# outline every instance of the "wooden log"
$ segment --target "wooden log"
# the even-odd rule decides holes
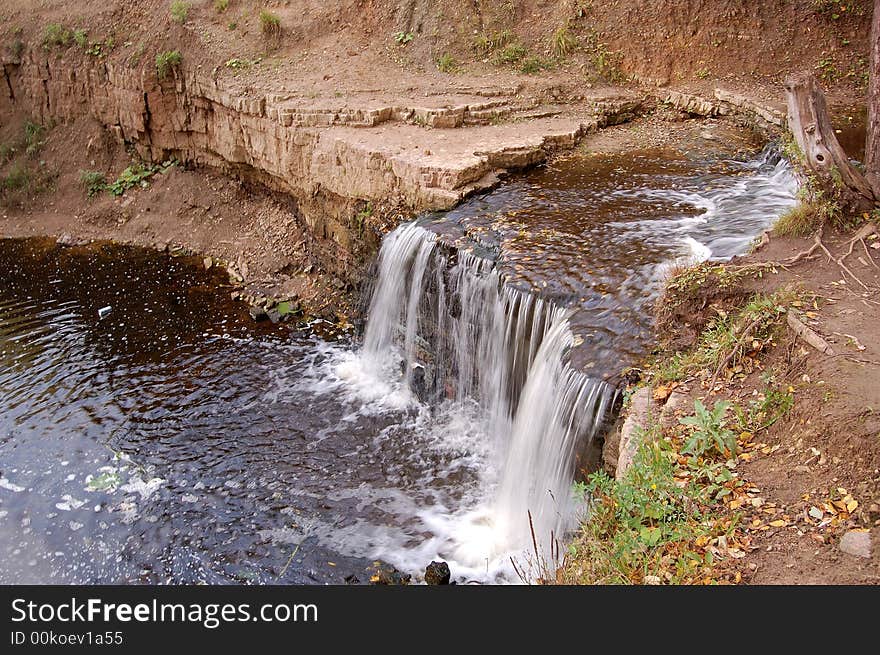
[[[852,212],[869,211],[875,206],[875,198],[871,186],[863,174],[853,166],[837,139],[827,108],[824,95],[814,76],[809,73],[798,73],[789,77],[785,83],[788,111],[788,126],[804,157],[804,166],[815,174],[823,187],[833,191],[840,201],[843,209]]]

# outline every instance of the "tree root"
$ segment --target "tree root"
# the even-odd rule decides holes
[[[870,288],[844,264],[844,260],[852,253],[854,246],[856,242],[861,242],[865,248],[866,252],[868,252],[867,246],[864,239],[872,234],[877,234],[877,228],[873,223],[869,223],[859,230],[850,242],[850,247],[848,252],[837,259],[825,245],[822,239],[824,228],[824,224],[820,226],[813,238],[814,243],[808,250],[800,252],[785,262],[789,265],[795,264],[801,260],[811,259],[815,257],[815,252],[821,249],[827,257],[829,262],[834,261],[846,275],[847,274],[865,290],[870,290]],[[872,264],[876,265],[868,254],[869,258]]]

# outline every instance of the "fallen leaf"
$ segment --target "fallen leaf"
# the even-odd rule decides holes
[[[787,522],[783,520],[775,520],[768,523],[772,527],[779,528],[787,526]]]
[[[820,509],[818,507],[812,506],[809,511],[809,515],[815,519],[820,520],[824,517],[824,512]]]
[[[851,513],[855,511],[858,507],[859,506],[858,502],[854,499],[851,499],[846,502],[846,508],[849,513]]]

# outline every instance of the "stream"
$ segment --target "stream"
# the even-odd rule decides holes
[[[201,269],[196,260],[106,244],[66,247],[45,239],[0,240],[0,583],[278,583],[289,584],[367,582],[371,563],[381,560],[417,576],[432,559],[446,560],[457,582],[517,582],[510,557],[528,570],[532,530],[545,557],[584,511],[571,486],[589,444],[610,418],[618,373],[650,349],[651,309],[669,266],[711,258],[723,260],[747,251],[753,239],[794,202],[797,185],[789,165],[768,149],[748,161],[691,159],[666,151],[570,157],[529,172],[444,214],[428,215],[387,235],[376,266],[366,329],[362,337],[325,341],[315,325],[295,330],[251,320],[218,273]]]

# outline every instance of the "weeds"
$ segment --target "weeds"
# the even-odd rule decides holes
[[[104,174],[98,171],[86,170],[79,170],[80,183],[85,187],[89,198],[91,198],[102,192],[107,186]]]
[[[27,155],[32,155],[39,151],[44,142],[43,139],[46,129],[41,125],[28,121],[26,121],[24,129],[25,151]]]
[[[267,10],[262,10],[259,15],[260,28],[263,35],[268,38],[276,39],[280,38],[282,30],[280,19],[277,15]]]
[[[679,420],[682,425],[691,426],[693,430],[680,452],[700,458],[709,455],[719,455],[729,458],[736,452],[737,443],[736,434],[727,428],[725,416],[730,407],[730,403],[725,401],[717,401],[712,410],[708,410],[698,398],[694,404],[695,414]]]
[[[63,47],[69,45],[72,37],[71,32],[59,23],[51,23],[45,27],[43,37],[42,44],[45,49],[50,49],[53,47]]]
[[[458,69],[458,64],[451,54],[447,53],[443,53],[436,61],[436,65],[439,71],[445,73],[455,73]]]
[[[76,29],[73,33],[73,39],[77,46],[84,49],[87,47],[88,43],[87,36],[87,32],[82,29]]]
[[[3,189],[10,191],[17,191],[26,189],[31,185],[32,175],[26,166],[23,163],[19,162],[12,165],[8,174],[3,180]]]
[[[573,52],[578,47],[578,39],[570,33],[566,25],[557,29],[550,38],[550,52],[558,59],[563,59]]]
[[[406,32],[400,31],[401,32],[396,32],[392,35],[396,43],[401,46],[404,46],[411,42],[414,38],[414,34],[410,32]]]
[[[501,50],[496,57],[495,60],[496,65],[506,65],[517,64],[527,55],[527,51],[525,47],[518,43],[510,43]]]
[[[105,185],[106,190],[112,195],[117,196],[121,196],[128,190],[137,186],[144,188],[149,187],[149,179],[156,174],[163,173],[178,163],[174,160],[167,160],[161,164],[153,164],[135,163],[126,168],[114,182]]]
[[[174,51],[167,51],[157,54],[155,62],[156,64],[157,76],[159,80],[165,79],[169,72],[178,68],[182,62],[182,56],[180,52],[176,50]]]
[[[176,0],[170,4],[170,14],[173,21],[178,23],[183,24],[187,21],[190,7],[190,3],[182,0]]]
[[[524,58],[520,65],[520,72],[527,74],[534,74],[552,67],[551,63],[539,57],[533,56]]]
[[[228,9],[229,5],[229,0],[214,0],[213,4],[214,8],[217,13],[223,13]]]
[[[483,56],[486,56],[499,49],[515,41],[515,36],[508,30],[498,31],[488,33],[481,33],[474,41],[473,46],[477,53]]]
[[[736,483],[735,477],[724,464],[702,461],[692,469],[685,470],[673,439],[663,437],[659,426],[654,425],[641,435],[635,458],[620,481],[613,480],[603,471],[589,477],[587,488],[591,502],[589,519],[583,524],[580,536],[571,545],[562,576],[563,582],[611,584],[650,583],[693,583],[705,577],[715,563],[712,553],[704,553],[694,545],[732,534],[734,527],[730,521],[714,519],[709,511],[718,501],[716,495]],[[680,484],[685,478],[691,482],[686,485]]]

